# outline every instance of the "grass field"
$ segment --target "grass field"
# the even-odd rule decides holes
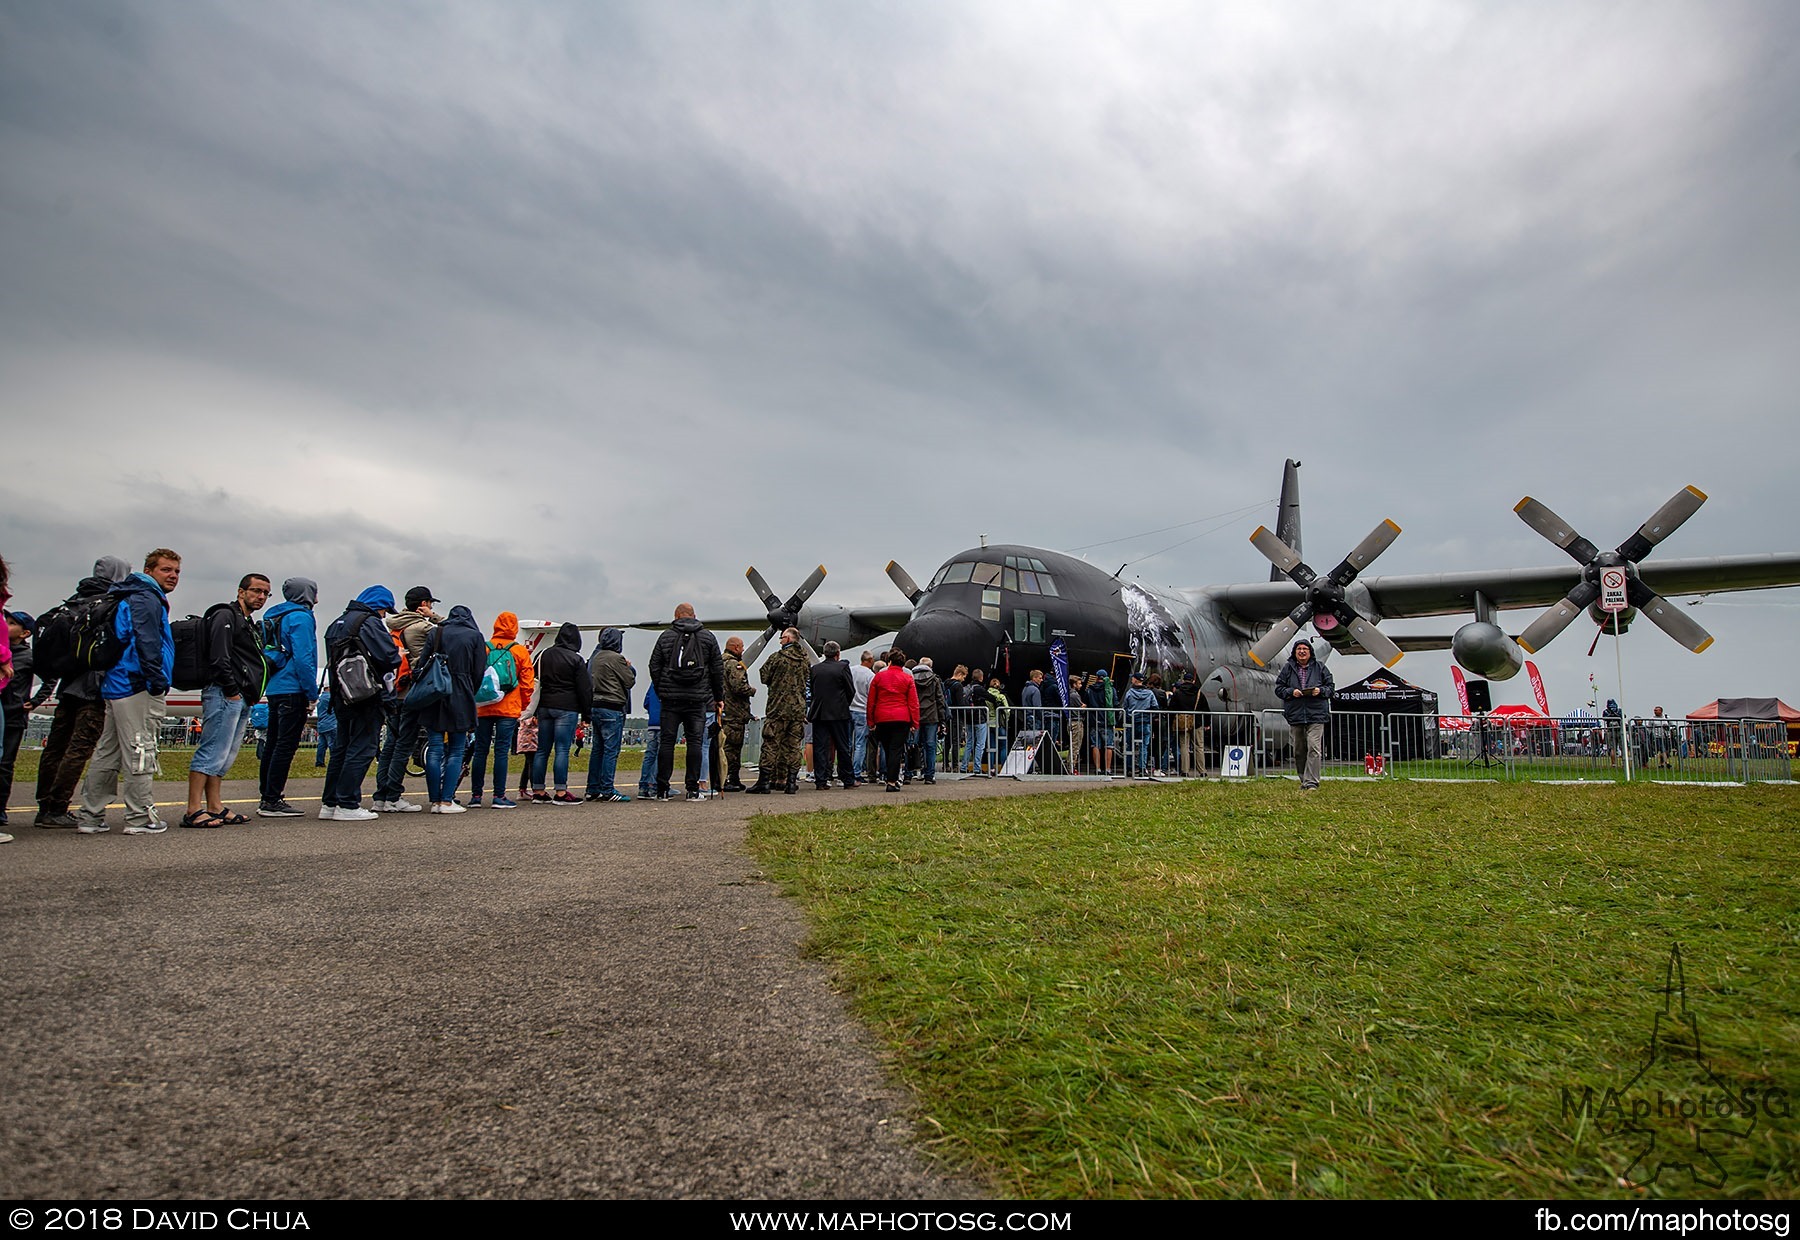
[[[1800,801],[1796,789],[1560,788],[1525,785],[1337,784],[1303,795],[1291,783],[1259,780],[753,818],[750,838],[763,867],[805,904],[817,952],[830,961],[919,1101],[932,1150],[1008,1194],[1032,1197],[1287,1197],[1792,1196],[1800,1180],[1793,1100],[1800,1095],[1800,890],[1795,843]],[[1680,998],[1658,1025],[1671,949],[1678,945],[1704,1063],[1680,1048]],[[1698,1125],[1678,1112],[1708,1102],[1756,1112]],[[1641,1076],[1656,1028],[1664,1050]]]

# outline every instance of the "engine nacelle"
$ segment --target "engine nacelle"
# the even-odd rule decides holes
[[[1457,663],[1474,675],[1492,680],[1506,680],[1517,674],[1525,659],[1525,652],[1497,626],[1489,622],[1475,621],[1460,627],[1452,638],[1452,650]]]
[[[1588,614],[1599,626],[1610,634],[1614,629],[1613,613],[1603,610],[1597,601],[1588,608]],[[1636,608],[1626,607],[1617,613],[1617,631],[1621,633],[1626,632],[1637,613]]]

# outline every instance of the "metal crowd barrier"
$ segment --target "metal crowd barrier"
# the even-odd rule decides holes
[[[1326,732],[1326,776],[1356,774],[1401,778],[1448,780],[1478,779],[1553,782],[1629,781],[1736,783],[1791,779],[1795,746],[1782,723],[1774,721],[1694,721],[1652,717],[1615,720],[1581,717],[1548,720],[1514,716],[1436,717],[1334,712]]]

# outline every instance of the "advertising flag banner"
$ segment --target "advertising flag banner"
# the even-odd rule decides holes
[[[1548,717],[1549,711],[1546,691],[1538,669],[1534,662],[1527,660],[1524,664],[1534,695],[1540,711]]]

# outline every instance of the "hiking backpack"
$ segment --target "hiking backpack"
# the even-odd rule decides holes
[[[171,621],[170,626],[174,649],[173,668],[170,683],[175,689],[187,691],[202,689],[210,682],[211,668],[209,635],[210,623],[204,618],[190,615],[182,619]]]
[[[37,674],[45,679],[65,679],[113,668],[123,655],[126,642],[117,636],[116,627],[122,594],[108,593],[85,597],[74,597],[51,609],[41,617],[33,646]]]

